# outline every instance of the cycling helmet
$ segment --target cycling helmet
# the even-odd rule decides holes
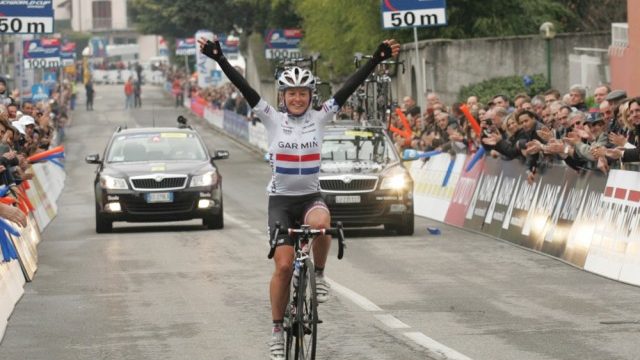
[[[309,88],[311,91],[315,90],[316,85],[316,81],[313,75],[309,70],[298,67],[292,67],[283,71],[278,78],[278,89],[281,91],[291,88],[301,87],[305,88]]]

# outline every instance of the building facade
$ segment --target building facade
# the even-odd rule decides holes
[[[628,95],[633,96],[640,96],[640,71],[638,67],[640,63],[640,7],[636,7],[638,4],[634,1],[627,1],[627,23],[616,23],[612,24],[612,38],[611,45],[609,49],[611,77],[611,87],[614,89],[621,89],[626,90]]]

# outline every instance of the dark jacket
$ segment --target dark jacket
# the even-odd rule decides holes
[[[495,150],[502,154],[506,158],[510,160],[517,158],[524,158],[521,151],[524,149],[521,148],[523,141],[527,139],[527,134],[521,129],[517,129],[519,130],[507,139],[500,140],[495,146]]]

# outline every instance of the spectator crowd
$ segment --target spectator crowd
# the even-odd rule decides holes
[[[189,98],[197,98],[202,100],[205,104],[213,109],[228,110],[236,113],[248,119],[252,119],[250,106],[237,89],[232,84],[228,82],[218,86],[199,87],[197,80],[197,72],[189,76],[181,69],[167,71],[166,75],[167,79],[171,85],[171,91],[175,99],[175,107],[183,105],[185,92]]]
[[[61,142],[64,135],[64,128],[69,122],[69,115],[74,103],[75,94],[72,83],[67,80],[58,83],[51,90],[51,97],[44,101],[34,102],[30,100],[19,101],[19,91],[9,92],[5,78],[0,78],[0,185],[10,186],[19,184],[24,180],[30,179],[33,175],[28,171],[29,165],[27,158],[37,153],[48,150],[54,143]]]
[[[425,152],[436,150],[453,154],[460,153],[473,154],[481,148],[490,156],[507,160],[518,160],[524,162],[528,169],[528,177],[532,182],[538,174],[551,164],[563,163],[577,170],[592,170],[607,173],[610,169],[624,167],[623,163],[640,162],[640,97],[631,97],[623,90],[612,90],[607,84],[601,84],[589,95],[586,88],[580,85],[573,85],[565,95],[554,88],[532,97],[524,93],[516,95],[512,100],[507,95],[496,94],[486,104],[480,103],[478,96],[469,96],[466,101],[446,105],[434,91],[426,95],[426,108],[423,112],[414,99],[408,96],[404,97],[400,106],[401,115],[391,112],[387,120],[397,150],[413,149]],[[183,103],[184,95],[201,99],[211,108],[231,110],[251,120],[251,110],[238,91],[229,83],[216,87],[201,88],[197,84],[197,76],[189,76],[179,69],[166,73],[178,107]],[[339,118],[362,121],[367,115],[351,107],[349,103],[340,110]],[[464,106],[469,111],[467,116],[463,110]]]
[[[620,168],[624,162],[640,162],[640,98],[629,97],[624,90],[612,90],[606,85],[598,86],[593,92],[592,106],[587,106],[587,91],[583,86],[575,85],[564,95],[554,89],[531,97],[526,94],[520,94],[511,99],[504,95],[494,95],[487,104],[479,103],[477,96],[470,96],[465,103],[455,103],[450,106],[445,105],[436,93],[428,93],[426,101],[426,110],[422,112],[412,97],[405,97],[402,102],[402,115],[391,113],[389,120],[395,144],[400,151],[408,148],[426,152],[436,150],[452,153],[474,153],[482,147],[489,156],[506,160],[518,160],[524,162],[528,169],[528,177],[531,181],[546,167],[553,163],[563,163],[577,170],[590,170],[607,172],[612,168]],[[464,114],[463,107],[468,108],[473,120]],[[479,133],[474,130],[473,121],[479,125]]]

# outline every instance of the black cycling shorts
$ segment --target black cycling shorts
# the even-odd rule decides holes
[[[268,215],[268,229],[269,239],[274,235],[276,221],[280,223],[280,231],[276,245],[288,245],[293,246],[293,239],[288,236],[287,229],[297,227],[301,224],[305,224],[305,217],[310,210],[317,208],[322,208],[329,212],[325,202],[319,193],[296,196],[285,196],[281,195],[269,196]]]

